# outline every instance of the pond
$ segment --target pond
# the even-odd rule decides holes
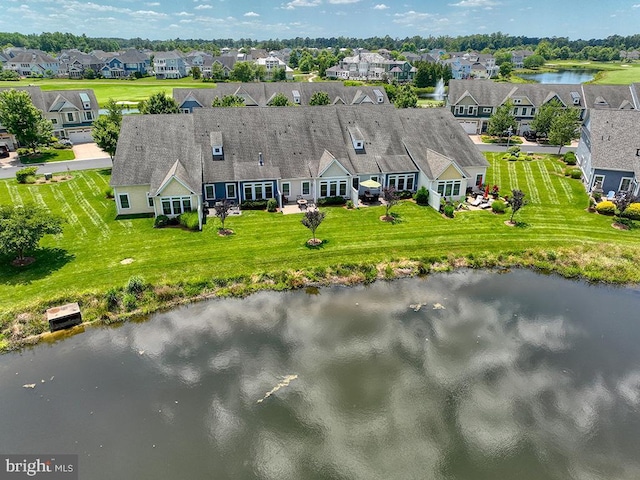
[[[282,293],[262,292],[245,299],[220,299],[194,304],[156,315],[144,322],[97,328],[52,344],[45,344],[0,358],[0,452],[21,454],[78,453],[80,477],[94,480],[120,478],[184,479],[193,478],[248,479],[531,479],[640,479],[640,352],[639,289],[598,286],[518,270],[508,273],[466,271],[352,287],[335,287]]]
[[[593,80],[598,70],[577,70],[560,70],[556,72],[550,72],[531,74],[519,74],[518,76],[524,79],[531,80],[543,84],[581,84]]]

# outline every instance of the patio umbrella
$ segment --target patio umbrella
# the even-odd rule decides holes
[[[360,183],[360,185],[369,188],[377,188],[381,187],[381,184],[375,180],[369,179]]]

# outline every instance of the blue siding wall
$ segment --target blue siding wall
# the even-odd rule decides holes
[[[596,169],[594,175],[605,175],[604,183],[602,188],[605,194],[610,191],[618,192],[621,180],[625,177],[634,177],[633,172],[614,171],[610,170]]]
[[[199,104],[197,102],[193,101],[184,101],[180,106],[181,110],[182,109],[188,108],[190,112],[193,112],[193,109],[196,108],[201,108]]]
[[[225,183],[216,183],[215,186],[215,193],[216,199],[221,199],[225,198],[226,194],[225,187]]]

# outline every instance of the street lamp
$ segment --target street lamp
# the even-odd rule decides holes
[[[511,126],[509,126],[507,130],[508,136],[507,149],[509,148],[510,140],[510,138],[512,134],[513,130]]]

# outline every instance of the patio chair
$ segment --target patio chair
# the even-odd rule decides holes
[[[613,191],[609,191],[607,195],[607,200],[613,201],[615,198],[615,192]]]
[[[478,207],[483,203],[484,199],[485,198],[481,195],[478,195],[474,201],[470,202],[470,205],[477,207]]]

